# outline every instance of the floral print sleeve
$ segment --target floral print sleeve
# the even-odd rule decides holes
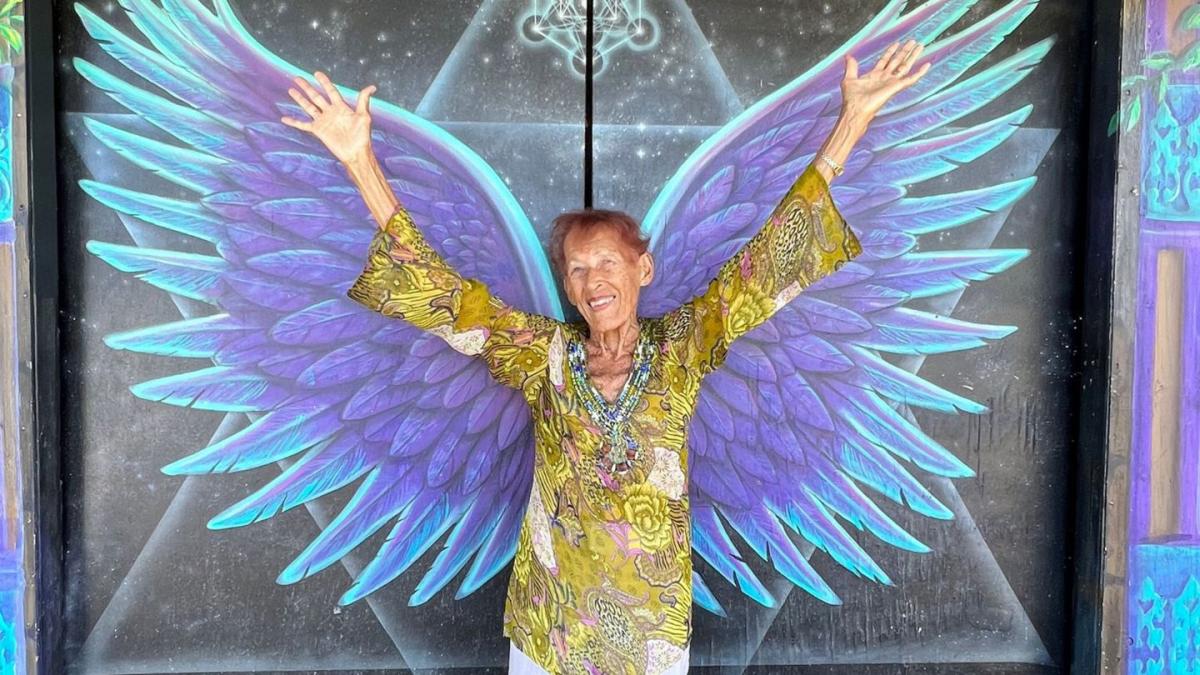
[[[716,369],[723,363],[730,343],[763,322],[798,295],[803,289],[839,268],[862,251],[861,244],[834,205],[825,179],[811,164],[791,187],[759,232],[723,264],[705,291],[664,317],[664,327],[683,348],[685,359],[703,375]]]
[[[536,375],[546,367],[549,350],[562,341],[553,339],[560,323],[548,317],[519,311],[490,293],[484,282],[461,276],[430,246],[403,207],[398,207],[387,223],[373,235],[365,268],[346,293],[351,299],[385,316],[401,318],[442,338],[458,352],[484,358],[492,375],[501,383],[519,389],[536,380]]]

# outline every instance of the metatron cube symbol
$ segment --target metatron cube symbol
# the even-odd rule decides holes
[[[584,53],[586,48],[587,12],[586,0],[531,0],[529,11],[521,20],[519,34],[531,44],[551,44],[564,54],[573,73],[582,77],[586,68]],[[657,44],[659,33],[657,21],[645,9],[645,0],[601,0],[595,10],[593,25],[593,75],[597,76],[605,70],[611,53],[623,46],[638,51],[650,49]]]

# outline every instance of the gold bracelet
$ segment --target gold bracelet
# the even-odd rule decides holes
[[[827,164],[833,172],[835,176],[841,176],[844,172],[844,167],[831,159],[828,155],[820,152],[819,158]]]

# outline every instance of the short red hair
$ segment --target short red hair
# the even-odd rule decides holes
[[[618,234],[621,240],[635,252],[635,256],[639,256],[648,250],[649,239],[642,236],[640,226],[637,221],[627,214],[621,211],[605,209],[580,209],[562,213],[554,219],[550,236],[549,247],[550,260],[555,272],[560,278],[565,276],[565,257],[564,244],[567,237],[573,231],[588,232],[598,227],[605,226],[613,228]]]

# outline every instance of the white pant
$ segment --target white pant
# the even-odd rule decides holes
[[[542,667],[532,660],[516,647],[510,639],[509,675],[545,675],[548,673]],[[678,661],[660,675],[686,675],[688,671],[689,651],[685,651]]]

